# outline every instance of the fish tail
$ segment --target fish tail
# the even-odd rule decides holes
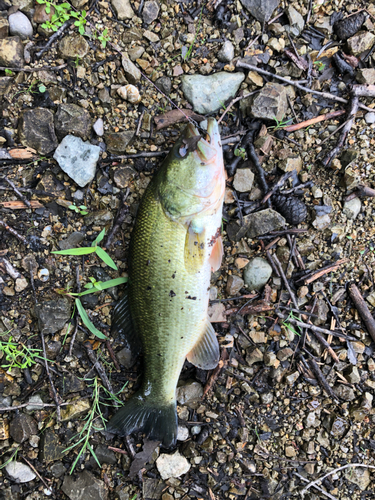
[[[106,430],[122,436],[127,436],[134,432],[140,431],[144,432],[149,439],[162,442],[162,445],[167,448],[173,447],[176,443],[177,437],[177,423],[176,402],[168,403],[162,403],[149,398],[145,398],[143,392],[138,392],[114,415],[107,425]]]

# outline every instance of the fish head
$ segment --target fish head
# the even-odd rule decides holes
[[[202,137],[194,125],[189,123],[163,163],[158,179],[159,183],[158,190],[160,200],[166,212],[174,219],[188,219],[203,212],[207,214],[214,213],[221,207],[225,189],[225,174],[221,142],[218,124],[215,119],[209,117],[206,136]]]

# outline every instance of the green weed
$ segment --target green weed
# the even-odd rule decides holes
[[[293,123],[293,119],[286,119],[285,121],[283,116],[281,120],[277,120],[276,116],[274,119],[276,123],[276,125],[274,126],[269,127],[269,128],[275,130],[273,131],[279,130]]]
[[[182,53],[181,52],[181,56],[184,61],[188,61],[192,54],[193,48],[200,30],[202,19],[203,10],[204,4],[203,4],[201,9],[199,18],[198,25],[196,31],[195,36],[186,53],[184,57]]]
[[[244,161],[246,157],[246,152],[245,148],[241,147],[234,149],[234,155],[238,157],[241,157]]]
[[[6,369],[9,371],[15,367],[21,369],[28,368],[37,363],[37,359],[45,360],[42,354],[44,352],[40,349],[30,348],[19,342],[13,342],[13,338],[11,335],[7,341],[0,341],[0,352],[3,353],[3,358],[0,363],[2,368]]]
[[[323,72],[326,66],[326,64],[321,61],[317,60],[312,64],[314,64],[319,72]]]
[[[76,206],[74,203],[67,208],[69,209],[76,212],[78,214],[83,215],[81,216],[86,215],[88,214],[87,207],[84,205]]]

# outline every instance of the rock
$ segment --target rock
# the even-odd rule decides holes
[[[35,314],[38,319],[38,327],[41,334],[52,334],[62,329],[70,318],[71,314],[71,309],[69,300],[65,298],[59,298],[57,299],[43,302],[35,305]]]
[[[352,384],[356,384],[360,382],[361,378],[357,366],[351,366],[349,369],[344,371],[344,375],[348,381]]]
[[[251,190],[253,185],[254,179],[254,175],[252,171],[250,169],[246,168],[237,169],[233,182],[233,186],[237,191],[242,192],[247,192]]]
[[[230,296],[236,295],[241,289],[244,285],[244,280],[239,277],[235,275],[229,275],[228,277],[226,289],[227,294]]]
[[[296,454],[296,449],[292,446],[290,445],[285,447],[285,456],[289,458],[291,458],[295,457],[297,453]]]
[[[95,478],[92,474],[87,471],[79,472],[75,477],[69,475],[65,475],[61,490],[68,496],[70,500],[80,500],[84,499],[95,500],[107,500],[108,496],[108,491],[104,482]]]
[[[204,114],[208,114],[217,111],[227,100],[235,95],[245,77],[244,73],[235,73],[219,72],[212,75],[205,76],[199,75],[184,75],[181,77],[182,83],[182,88],[184,96],[192,105],[196,112]]]
[[[177,478],[189,471],[191,466],[187,459],[178,452],[180,451],[176,451],[173,455],[166,454],[162,454],[157,458],[156,462],[156,466],[161,476],[164,480],[172,478]]]
[[[248,229],[246,234],[250,238],[254,238],[258,236],[263,235],[269,232],[281,229],[285,227],[285,219],[277,212],[272,209],[267,209],[251,214],[244,217],[244,224]]]
[[[369,468],[368,470],[366,467],[355,467],[346,469],[345,474],[346,479],[352,483],[356,484],[362,491],[366,490],[369,485],[371,480]]]
[[[217,55],[217,58],[222,62],[227,63],[231,62],[234,57],[234,47],[232,43],[228,40],[224,42],[224,43],[219,51]]]
[[[61,421],[66,421],[73,420],[85,413],[90,409],[90,403],[86,398],[81,400],[77,400],[61,409]]]
[[[250,261],[244,269],[244,283],[248,286],[249,290],[258,290],[262,288],[268,281],[272,274],[272,269],[269,263],[264,259],[260,257],[256,257]]]
[[[51,465],[50,469],[53,476],[53,477],[58,478],[65,474],[66,470],[66,469],[62,463],[60,462],[57,463],[52,465]]]
[[[356,219],[359,214],[361,210],[361,200],[358,198],[354,198],[350,200],[345,202],[343,206],[343,212],[348,218],[353,220]]]
[[[58,380],[58,386],[61,390],[62,396],[66,396],[67,394],[79,392],[85,390],[86,384],[84,381],[73,374],[68,374],[64,373]]]
[[[129,186],[136,174],[136,171],[129,166],[130,167],[120,167],[115,170],[113,174],[113,180],[117,187],[121,189],[123,189]]]
[[[321,325],[325,324],[327,320],[327,316],[329,312],[329,308],[325,300],[319,298],[316,302],[314,309],[311,312],[316,315],[317,315],[317,318],[313,318],[313,323],[316,325]]]
[[[116,355],[118,360],[120,364],[124,366],[125,368],[129,370],[134,364],[136,360],[136,358],[133,354],[132,350],[130,348],[126,347],[119,351]]]
[[[363,69],[358,69],[356,73],[356,79],[359,83],[364,84],[372,85],[375,84],[375,69],[373,68],[361,68]]]
[[[298,32],[297,35],[298,35],[303,31],[304,27],[304,20],[300,13],[291,5],[290,4],[287,8],[287,15],[289,20],[290,26],[296,28]]]
[[[159,14],[160,6],[159,8],[159,3],[155,0],[151,0],[145,2],[142,13],[142,17],[145,24],[150,24],[155,20],[156,20]]]
[[[57,138],[55,134],[53,113],[49,110],[44,108],[34,108],[32,109],[27,109],[22,111],[20,115],[18,127],[18,133],[20,142],[25,146],[31,147],[36,150],[41,154],[47,154],[54,150],[57,146]]]
[[[27,404],[26,409],[27,411],[31,411],[40,410],[42,407],[43,409],[43,401],[40,395],[34,395],[29,398],[28,405]],[[48,358],[48,353],[47,356]]]
[[[95,175],[97,162],[101,151],[99,146],[94,146],[88,142],[84,142],[81,138],[70,135],[66,135],[57,148],[53,157],[58,163],[61,169],[81,187],[85,186],[92,181]]]
[[[64,451],[67,446],[60,445],[59,438],[51,429],[47,429],[42,435],[40,443],[39,452],[39,460],[45,462],[49,462],[53,461],[60,460],[64,457]]]
[[[290,348],[288,347],[284,347],[286,348],[280,349],[277,353],[277,359],[278,359],[282,362],[289,358],[289,357],[293,356],[294,351]]]
[[[0,65],[3,66],[13,68],[24,67],[24,50],[23,45],[19,37],[8,37],[0,40]]]
[[[17,278],[15,284],[15,291],[18,293],[22,292],[23,290],[27,288],[28,284],[28,281],[24,278]]]
[[[31,481],[35,479],[36,475],[29,466],[21,462],[11,461],[5,468],[6,471],[13,480],[22,483],[26,483]]]
[[[133,137],[135,132],[131,130],[120,132],[105,132],[104,136],[108,151],[113,154],[121,154],[125,152],[128,145]]]
[[[4,39],[8,37],[9,29],[9,23],[7,19],[0,17],[0,39]]]
[[[159,36],[151,31],[147,30],[146,29],[143,33],[144,38],[145,38],[151,42],[155,43],[159,41],[160,40]]]
[[[250,13],[254,17],[262,23],[270,19],[273,12],[279,4],[279,0],[240,0],[242,4]]]
[[[355,35],[347,40],[347,44],[349,49],[349,51],[352,55],[357,56],[366,51],[370,49],[373,45],[375,41],[375,35],[367,31],[360,31]]]
[[[138,88],[133,85],[129,84],[125,86],[127,94],[127,101],[133,104],[138,104],[136,103],[140,102],[141,98]]]
[[[261,349],[255,348],[248,352],[246,356],[246,361],[249,366],[251,366],[256,363],[259,362],[263,362],[263,355],[262,351],[259,350]]]
[[[59,49],[62,57],[68,59],[84,59],[87,54],[89,50],[89,45],[84,36],[77,33],[73,33],[64,37],[59,44]]]
[[[199,401],[203,394],[203,388],[201,384],[197,382],[191,382],[191,383],[178,387],[176,391],[176,398],[178,403],[182,405],[193,403]]]
[[[48,14],[46,11],[46,5],[44,4],[40,4],[36,3],[35,5],[35,9],[33,17],[33,21],[38,24],[41,24],[51,20],[52,17],[55,13],[55,9],[53,5],[50,6],[50,11]]]
[[[312,224],[317,230],[322,230],[326,228],[330,225],[331,221],[330,217],[328,214],[324,214],[326,215],[316,217]]]
[[[104,123],[102,118],[98,118],[94,124],[93,126],[94,132],[95,132],[97,136],[102,137],[104,134]]]
[[[128,50],[128,54],[130,58],[133,62],[140,58],[142,58],[141,57],[145,51],[146,50],[142,47],[138,45],[137,46],[131,47]]]
[[[115,12],[119,20],[132,19],[135,14],[133,10],[131,5],[130,0],[111,0],[112,5]]]
[[[279,162],[277,166],[283,171],[286,172],[296,170],[298,174],[301,170],[302,166],[302,158],[298,155],[290,155],[289,157]]]
[[[208,307],[208,316],[210,320],[212,323],[226,321],[225,310],[225,305],[221,303],[214,303]]]
[[[117,463],[117,460],[115,454],[112,450],[109,450],[107,446],[102,445],[98,445],[95,450],[95,453],[98,460],[100,464],[108,464],[113,465]],[[92,455],[90,458],[90,464],[94,466],[98,464]]]
[[[84,217],[85,223],[86,225],[90,225],[94,224],[98,226],[103,226],[109,222],[113,219],[113,214],[108,210],[100,210],[92,212]]]
[[[177,440],[180,441],[186,441],[189,437],[189,431],[187,427],[178,425],[180,426],[178,426]]]
[[[75,248],[82,242],[85,237],[84,233],[78,232],[74,232],[69,234],[69,236],[65,239],[61,240],[58,244],[58,245],[61,250],[65,250],[71,248]]]
[[[7,93],[11,86],[14,80],[14,78],[12,77],[0,77],[0,98],[2,98]]]
[[[370,112],[365,115],[365,119],[366,123],[371,124],[375,123],[375,112]]]
[[[109,92],[109,91],[106,87],[98,91],[98,97],[101,103],[104,104],[110,104],[111,102],[111,98]]]
[[[167,95],[169,95],[171,91],[172,85],[171,79],[170,78],[166,76],[162,76],[155,81],[155,84],[160,91]]]
[[[259,94],[255,97],[251,106],[251,115],[256,118],[260,118],[270,120],[276,120],[281,121],[284,117],[288,109],[287,93],[285,87],[277,83],[268,82],[261,90]]]
[[[345,401],[351,401],[355,399],[355,395],[354,391],[351,387],[347,386],[341,384],[341,385],[336,386],[333,388],[333,392],[337,395],[336,396],[344,400]]]
[[[77,136],[83,139],[87,139],[89,136],[91,131],[92,123],[91,117],[88,111],[75,104],[60,104],[55,115],[55,128],[58,139],[60,142],[66,135],[71,134]]]
[[[31,23],[26,15],[19,11],[9,16],[8,20],[9,24],[9,31],[12,36],[18,36],[22,39],[31,38],[33,37],[33,29]]]
[[[129,82],[130,83],[134,85],[135,84],[141,79],[141,73],[140,71],[129,58],[125,55],[123,55],[122,60],[122,65],[124,70],[125,76]]]
[[[11,420],[9,432],[12,437],[17,443],[21,443],[27,440],[31,435],[35,435],[38,433],[37,424],[35,420],[29,415],[22,413],[20,413]]]

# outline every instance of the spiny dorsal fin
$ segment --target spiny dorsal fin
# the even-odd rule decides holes
[[[187,356],[188,361],[197,367],[206,370],[212,369],[216,367],[220,358],[220,350],[215,331],[214,331],[213,327],[208,318],[207,318],[204,330],[199,340]]]
[[[115,337],[122,336],[127,343],[127,346],[131,351],[134,357],[138,356],[141,351],[141,341],[135,330],[130,311],[130,307],[128,297],[128,287],[126,286],[124,295],[114,308],[112,318],[111,335]]]

